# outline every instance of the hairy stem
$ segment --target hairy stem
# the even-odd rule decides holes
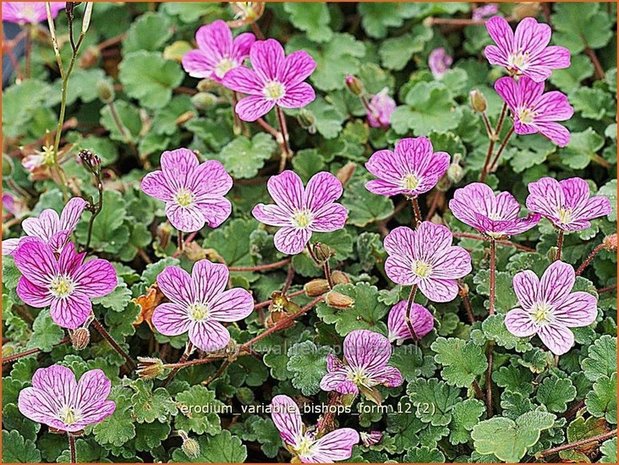
[[[94,222],[99,213],[101,212],[103,204],[103,184],[99,173],[97,177],[98,201],[96,206],[93,211],[89,221],[87,239],[85,250],[89,250],[93,230]]]
[[[507,109],[507,104],[504,102],[501,112],[496,128],[489,133],[489,144],[484,163],[480,176],[479,181],[484,182],[487,175],[490,164],[491,159],[496,141],[502,127],[503,122],[506,115]]]
[[[42,351],[40,348],[34,348],[2,358],[2,365],[8,364],[20,359],[31,355],[36,354]],[[54,347],[70,342],[70,337],[64,337],[61,341],[57,343]]]
[[[70,463],[77,463],[76,447],[75,442],[75,437],[72,433],[68,432],[67,432],[70,454]]]
[[[246,272],[267,271],[280,268],[286,266],[291,262],[291,258],[287,258],[273,263],[260,265],[241,267],[228,267],[229,271],[234,272]]]
[[[490,171],[493,172],[498,168],[498,163],[499,159],[505,148],[506,147],[509,140],[513,134],[514,132],[514,127],[512,126],[504,138],[494,158],[490,164]]]
[[[415,195],[415,197],[411,197],[411,201],[413,213],[413,229],[416,229],[419,225],[421,223],[422,219],[421,213],[418,201],[418,199]]]
[[[496,284],[496,240],[491,238],[490,243],[490,253],[489,276],[489,315],[493,315],[495,312]]]
[[[286,163],[288,158],[291,158],[292,154],[289,145],[289,139],[285,117],[284,113],[279,106],[276,106],[276,113],[278,120],[283,141],[282,142],[282,151],[279,168],[280,173],[285,170]]]
[[[561,257],[564,240],[564,232],[563,230],[559,230],[557,240],[557,251],[555,259],[555,261],[557,261],[561,260]]]
[[[114,349],[118,353],[126,360],[126,363],[131,371],[135,370],[137,366],[131,357],[125,351],[116,341],[96,318],[93,318],[92,323],[94,327],[99,333]]]
[[[595,247],[589,255],[578,268],[576,271],[576,276],[577,276],[581,275],[584,270],[588,267],[598,253],[605,248],[604,244],[602,243]]]
[[[414,301],[417,289],[417,285],[412,285],[407,302],[407,306],[405,314],[405,320],[407,327],[414,342],[417,342],[418,337],[411,321],[410,316],[411,311]]]
[[[558,453],[562,451],[575,449],[581,446],[589,444],[593,442],[600,443],[617,436],[617,429],[598,435],[584,439],[545,450],[535,455],[537,458],[541,458]]]
[[[486,398],[487,418],[493,417],[492,389],[492,377],[493,363],[493,359],[494,341],[489,341],[487,349],[487,354],[488,368],[486,372]]]
[[[194,348],[193,344],[191,342],[187,342],[185,350],[177,363],[170,373],[169,373],[162,386],[165,387],[170,383],[179,370],[180,370],[191,354]]]

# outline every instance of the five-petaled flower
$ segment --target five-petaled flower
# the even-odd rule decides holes
[[[247,121],[254,121],[268,113],[275,106],[286,108],[300,108],[305,106],[315,99],[315,93],[312,87],[303,81],[310,76],[316,66],[314,59],[305,51],[297,51],[285,57],[283,48],[279,42],[273,39],[255,42],[250,51],[250,61],[253,69],[241,66],[229,71],[224,77],[223,84],[230,89],[249,95],[238,102],[235,109],[241,119]]]
[[[540,133],[561,147],[568,145],[570,138],[569,130],[556,121],[565,121],[572,117],[574,111],[567,98],[563,93],[556,91],[544,93],[544,83],[534,81],[525,76],[515,80],[506,76],[495,81],[495,89],[508,106],[513,117],[515,134],[525,135],[529,134]]]
[[[224,264],[215,264],[206,259],[195,262],[191,275],[178,266],[168,266],[157,278],[158,287],[171,302],[158,305],[151,320],[154,326],[161,333],[167,336],[175,336],[188,333],[189,339],[196,347],[206,352],[216,351],[226,347],[230,339],[229,331],[220,323],[238,321],[247,317],[253,310],[253,298],[247,290],[239,288],[225,290],[228,283],[229,271]]]
[[[350,428],[343,428],[337,429],[317,438],[313,432],[307,431],[303,424],[299,408],[293,399],[285,395],[278,395],[273,398],[271,405],[271,417],[286,447],[294,456],[293,460],[297,460],[303,463],[331,463],[351,458],[353,446],[359,443],[360,439],[358,432]]]
[[[421,305],[416,303],[412,303],[408,317],[408,322],[407,319],[408,301],[401,301],[391,308],[388,317],[388,337],[390,342],[402,343],[408,339],[414,339],[419,340],[432,331],[434,324],[434,318],[430,311]]]
[[[35,237],[40,239],[47,243],[51,246],[55,253],[59,253],[65,245],[76,227],[84,210],[88,204],[85,200],[79,197],[75,197],[67,202],[60,216],[54,209],[44,209],[38,217],[33,217],[25,219],[22,223],[22,228],[26,234],[25,237],[8,239],[2,242],[2,255],[13,254],[22,240],[26,237]]]
[[[90,370],[84,373],[78,383],[73,372],[67,367],[58,364],[45,368],[37,369],[32,378],[32,387],[27,387],[20,392],[18,400],[19,411],[26,417],[33,421],[47,425],[57,430],[74,433],[81,431],[87,426],[98,423],[114,413],[116,406],[113,401],[107,399],[111,389],[111,383],[101,369]]]
[[[453,58],[448,54],[444,47],[440,47],[433,50],[429,55],[428,60],[428,64],[429,68],[433,75],[435,79],[441,79],[449,69],[453,62]]]
[[[423,221],[415,231],[407,227],[398,227],[391,231],[384,239],[384,247],[389,255],[385,263],[385,271],[388,277],[397,284],[406,285],[417,285],[420,291],[429,299],[435,302],[448,302],[454,299],[458,293],[457,279],[464,277],[472,271],[470,255],[464,248],[452,245],[453,237],[449,229],[444,226]]]
[[[371,192],[379,195],[390,196],[401,194],[410,197],[415,197],[431,190],[445,173],[449,167],[450,157],[446,152],[433,152],[433,148],[429,139],[425,137],[400,139],[396,144],[394,151],[386,150],[381,150],[374,153],[365,165],[369,172],[379,179],[366,182],[366,188]]]
[[[251,47],[255,40],[255,36],[251,33],[243,33],[234,38],[228,25],[222,20],[217,20],[210,24],[200,27],[197,31],[195,36],[198,49],[191,50],[183,56],[182,61],[183,66],[190,76],[198,78],[208,78],[221,82],[228,71],[241,66],[249,54]]]
[[[372,127],[379,128],[379,127],[388,128],[390,125],[392,115],[396,107],[396,102],[388,93],[388,88],[385,88],[372,97],[369,103],[369,110],[367,113],[368,124]]]
[[[50,313],[54,322],[64,328],[75,329],[84,323],[92,313],[91,299],[105,296],[117,287],[117,274],[108,260],[94,259],[84,262],[86,253],[77,253],[73,242],[65,245],[57,258],[52,247],[40,239],[34,237],[23,240],[13,255],[17,267],[22,274],[17,287],[17,295],[27,304],[36,308],[50,307]]]
[[[40,1],[34,2],[10,2],[2,2],[2,17],[3,21],[20,24],[36,24],[46,20],[47,16],[45,2]],[[52,19],[56,17],[61,9],[65,8],[67,2],[50,2],[50,7],[52,15]]]
[[[366,330],[354,330],[346,336],[343,343],[344,363],[332,353],[327,356],[327,367],[328,373],[321,379],[320,388],[326,391],[334,391],[344,394],[353,394],[364,393],[379,385],[383,385],[387,387],[396,387],[402,384],[403,380],[401,373],[398,369],[387,365],[392,353],[392,348],[388,338],[378,333]]]
[[[342,196],[343,188],[341,183],[333,174],[326,172],[319,172],[310,179],[305,188],[300,177],[295,173],[288,170],[269,179],[267,183],[268,191],[276,203],[268,205],[260,204],[256,205],[252,212],[253,216],[264,224],[282,227],[275,235],[274,241],[277,249],[286,254],[292,255],[300,253],[308,243],[313,232],[329,232],[343,228],[347,218],[347,209],[341,205],[334,202]]]
[[[575,282],[575,272],[572,266],[560,261],[556,261],[547,268],[540,280],[534,272],[527,270],[514,275],[513,284],[520,306],[508,312],[504,321],[508,330],[513,334],[519,337],[527,337],[537,334],[550,351],[557,355],[561,355],[569,351],[574,344],[574,335],[569,328],[587,326],[593,323],[597,316],[597,298],[586,292],[571,292]]]
[[[590,197],[590,191],[589,184],[581,178],[570,178],[559,181],[549,177],[544,177],[535,182],[529,183],[528,188],[530,193],[526,201],[527,208],[531,211],[539,214],[551,221],[556,228],[566,232],[579,231],[591,227],[590,220],[607,215],[611,212],[611,205],[609,199],[603,196],[596,196]]]
[[[161,157],[161,169],[147,174],[141,182],[141,189],[150,196],[165,202],[165,212],[171,224],[177,229],[183,232],[194,232],[200,230],[206,224],[212,228],[219,226],[227,219],[231,212],[231,204],[224,196],[232,188],[233,180],[219,161],[209,160],[200,164],[197,157],[190,149],[181,148],[176,150],[164,152]]]
[[[509,24],[503,17],[496,16],[485,22],[489,34],[496,44],[487,46],[484,53],[490,63],[504,67],[511,74],[515,76],[526,76],[537,82],[542,82],[550,77],[552,70],[570,67],[570,53],[568,49],[558,46],[548,46],[551,36],[551,28],[547,24],[539,23],[532,17],[523,19],[518,25],[514,34]]]
[[[540,215],[535,213],[523,218],[519,217],[520,206],[516,199],[508,192],[501,192],[496,195],[490,187],[482,183],[472,183],[456,190],[449,206],[454,216],[464,223],[476,229],[483,234],[495,239],[520,234],[534,227],[540,221]]]

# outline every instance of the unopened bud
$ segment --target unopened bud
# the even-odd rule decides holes
[[[359,96],[364,93],[364,87],[362,81],[354,75],[347,75],[345,79],[345,83],[350,92],[354,95]]]
[[[313,245],[314,249],[314,254],[319,263],[323,263],[329,260],[333,256],[335,255],[335,251],[327,245],[323,243],[317,243]]]
[[[207,92],[212,90],[219,86],[219,85],[216,81],[208,79],[202,79],[197,85],[197,90],[200,92]]]
[[[460,297],[466,297],[469,293],[469,286],[465,283],[461,283],[459,287],[459,291],[458,293]]]
[[[557,258],[559,250],[558,247],[554,246],[553,246],[549,248],[547,252],[547,258],[552,262],[554,262]]]
[[[464,176],[464,170],[458,162],[454,161],[450,165],[447,171],[447,176],[450,181],[454,184],[456,184],[460,182]]]
[[[89,329],[84,327],[80,327],[70,333],[70,337],[72,345],[75,350],[81,350],[85,349],[88,345],[90,341],[90,333]]]
[[[310,281],[304,285],[304,289],[305,293],[308,297],[316,297],[324,294],[330,290],[329,284],[326,279],[315,279]]]
[[[191,99],[192,103],[197,109],[201,110],[205,110],[210,108],[217,104],[218,99],[216,95],[208,92],[199,92],[192,96]]]
[[[3,344],[2,347],[2,358],[7,357],[12,355],[16,353],[16,349],[14,345],[10,344]]]
[[[613,251],[617,249],[617,235],[616,233],[605,237],[603,241],[603,245],[605,249],[609,251]]]
[[[472,108],[475,112],[479,112],[481,113],[486,111],[487,107],[487,101],[483,93],[476,89],[475,89],[470,92],[469,96],[470,100],[470,104]]]
[[[325,299],[325,303],[329,306],[333,308],[340,309],[346,309],[350,308],[354,305],[355,301],[354,299],[344,294],[335,291],[331,291],[326,294]]]
[[[156,378],[161,375],[165,372],[165,368],[163,363],[160,359],[156,358],[146,357],[138,357],[138,366],[137,373],[141,378],[146,379],[152,379]]]
[[[309,109],[304,108],[300,110],[298,116],[297,114],[297,119],[301,127],[307,130],[311,134],[316,134],[316,127],[315,125],[316,119],[314,115]]]
[[[351,281],[347,274],[339,270],[334,270],[331,275],[332,281],[335,285],[340,284],[349,284]]]
[[[94,174],[96,175],[100,173],[101,165],[101,161],[100,157],[90,150],[86,149],[82,149],[78,154],[79,159],[80,159],[85,167]]]
[[[194,459],[199,456],[201,451],[200,446],[197,440],[188,437],[187,433],[181,430],[180,429],[179,434],[183,440],[183,443],[181,447],[182,450],[189,458]]]
[[[190,261],[195,262],[207,258],[207,253],[205,249],[200,246],[197,242],[191,240],[191,242],[184,244],[184,254]]]
[[[540,4],[537,2],[528,2],[526,3],[518,3],[512,10],[512,16],[515,20],[519,21],[527,17],[536,17],[540,10]]]
[[[172,232],[172,227],[167,223],[161,223],[156,230],[156,237],[158,241],[161,248],[165,249],[169,245]]]
[[[103,103],[108,104],[113,102],[115,98],[115,92],[112,84],[107,80],[100,80],[97,84],[97,90],[99,98]]]
[[[350,180],[354,174],[357,165],[353,162],[348,162],[337,171],[336,176],[344,187]]]
[[[434,18],[430,16],[431,17],[426,17],[422,22],[422,23],[424,27],[429,28],[433,27],[434,23]]]

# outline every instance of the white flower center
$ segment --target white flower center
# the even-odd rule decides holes
[[[207,305],[203,303],[197,302],[192,304],[188,308],[188,314],[191,320],[196,321],[203,321],[207,318],[209,314],[209,310]]]
[[[238,66],[237,62],[229,57],[225,57],[215,66],[214,71],[215,75],[219,78],[223,78],[228,71]]]
[[[520,122],[525,124],[529,124],[533,123],[535,118],[536,114],[534,111],[529,108],[521,108],[517,111],[517,115]]]
[[[418,260],[413,260],[412,272],[420,278],[426,278],[430,276],[432,272],[432,266],[424,261]]]
[[[352,382],[359,386],[363,386],[370,387],[370,379],[363,369],[364,368],[356,367],[354,368],[350,368],[347,374],[347,378]]]
[[[175,194],[174,198],[177,204],[182,207],[188,207],[193,201],[193,196],[191,192],[184,188],[182,188]]]
[[[413,190],[417,188],[419,184],[420,181],[414,174],[410,173],[406,175],[405,175],[400,182],[403,189],[409,190]]]
[[[266,83],[264,88],[263,93],[266,98],[270,100],[277,100],[281,98],[285,95],[285,88],[283,84],[277,81],[271,81]]]
[[[58,419],[68,426],[72,425],[76,423],[80,420],[81,416],[74,408],[68,405],[62,407],[58,413]]]
[[[512,71],[516,72],[521,71],[528,66],[529,58],[529,53],[527,52],[518,51],[509,55],[508,60],[508,68]]]
[[[545,302],[541,302],[535,304],[531,310],[531,317],[534,323],[538,325],[543,326],[550,322],[552,318],[552,307]]]
[[[299,444],[294,448],[294,450],[298,456],[306,456],[310,455],[311,451],[311,448],[314,442],[312,439],[306,436],[304,436],[299,440]]]
[[[562,224],[569,224],[572,220],[572,210],[570,209],[564,208],[560,208],[558,212],[559,219]]]
[[[65,275],[58,275],[53,278],[50,284],[49,289],[54,297],[62,299],[67,297],[71,295],[75,288],[75,283],[69,276]]]
[[[293,214],[292,221],[293,225],[298,228],[303,229],[307,228],[312,222],[313,218],[312,212],[306,209],[304,210],[298,210]]]

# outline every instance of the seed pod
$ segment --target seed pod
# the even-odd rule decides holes
[[[547,252],[547,256],[550,261],[553,262],[557,259],[558,253],[558,247],[554,246],[553,246],[549,248]]]
[[[332,272],[331,276],[332,280],[335,285],[340,284],[349,284],[351,281],[347,274],[339,270],[336,270]]]
[[[195,459],[200,455],[200,445],[195,439],[189,438],[186,432],[182,430],[178,431],[179,436],[183,439],[183,443],[181,447],[182,451],[190,458]]]
[[[139,376],[144,379],[153,379],[161,375],[165,372],[165,368],[162,361],[158,358],[144,357],[138,357],[138,368],[136,371]]]
[[[216,105],[218,99],[216,95],[208,92],[199,92],[190,98],[192,103],[198,110],[205,110],[210,108]]]
[[[605,249],[611,251],[613,251],[617,249],[617,235],[616,233],[611,235],[604,238],[603,243]]]
[[[335,255],[335,251],[327,245],[323,243],[316,243],[314,246],[314,253],[316,258],[320,264],[324,263],[330,258]]]
[[[310,281],[304,285],[304,289],[305,293],[308,297],[316,297],[324,294],[330,290],[329,284],[326,279],[315,279]]]
[[[108,104],[113,102],[115,98],[115,92],[112,84],[107,80],[100,80],[97,84],[97,90],[99,98],[103,103]]]
[[[470,92],[469,96],[470,100],[470,104],[473,110],[480,113],[485,112],[487,108],[487,101],[484,95],[479,90],[475,89]]]
[[[70,333],[70,337],[72,345],[75,350],[82,350],[87,347],[90,341],[90,332],[88,328],[80,327]]]
[[[447,171],[447,177],[452,183],[456,184],[460,182],[464,176],[464,170],[457,160],[454,155],[454,160],[450,165]]]
[[[316,127],[315,125],[316,119],[314,115],[310,110],[304,108],[300,110],[297,119],[301,127],[307,130],[311,134],[316,134]]]
[[[345,83],[347,87],[352,94],[356,96],[361,96],[364,92],[364,85],[360,79],[353,75],[347,75],[345,79]]]
[[[354,305],[355,301],[350,297],[344,294],[335,291],[331,291],[325,295],[325,303],[329,306],[333,308],[340,309],[346,309],[350,308]]]

